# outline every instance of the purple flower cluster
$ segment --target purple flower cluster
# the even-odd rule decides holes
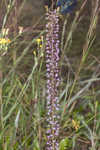
[[[47,71],[46,75],[47,79],[47,90],[46,88],[47,94],[47,124],[48,122],[47,131],[47,146],[46,150],[58,150],[58,146],[59,146],[58,142],[59,130],[59,113],[58,115],[59,109],[59,104],[58,93],[59,81],[60,83],[59,76],[59,68],[58,64],[59,58],[59,23],[59,19],[56,10],[55,10],[47,12],[46,20],[47,18],[46,30],[47,34],[46,35],[46,67]]]

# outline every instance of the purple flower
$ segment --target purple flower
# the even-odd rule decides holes
[[[58,150],[59,144],[58,140],[59,134],[59,119],[60,117],[58,113],[59,111],[59,106],[58,89],[60,81],[59,76],[59,64],[58,66],[59,58],[59,42],[60,44],[59,37],[59,18],[57,14],[56,10],[53,10],[48,12],[46,18],[47,22],[46,27],[46,67],[47,73],[46,71],[47,83],[46,89],[47,91],[47,125],[47,133],[46,131],[47,137],[47,145],[46,150]]]

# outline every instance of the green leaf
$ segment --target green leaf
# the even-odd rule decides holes
[[[72,141],[71,141],[66,137],[65,139],[61,140],[59,147],[59,150],[67,150],[72,147]]]

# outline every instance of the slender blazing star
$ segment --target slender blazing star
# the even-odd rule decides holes
[[[47,128],[47,143],[46,150],[58,150],[59,144],[58,145],[59,127],[59,113],[58,115],[59,109],[59,104],[58,93],[59,81],[60,83],[59,74],[59,69],[58,65],[59,57],[59,22],[59,18],[57,14],[56,10],[51,10],[53,11],[48,11],[46,18],[47,19],[46,30],[47,34],[46,35],[46,66],[47,74],[46,72],[47,82],[47,88],[46,86],[47,94]]]

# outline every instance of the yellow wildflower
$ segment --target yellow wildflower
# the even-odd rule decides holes
[[[6,42],[6,40],[4,39],[0,39],[0,44],[5,44]]]
[[[33,53],[35,57],[36,55],[36,51],[33,50]]]
[[[39,37],[36,41],[38,45],[40,44],[41,40]]]
[[[40,45],[40,48],[42,48],[42,45]]]
[[[72,120],[72,124],[76,131],[79,129],[79,122],[78,121]]]
[[[7,44],[11,42],[9,39],[1,38],[0,39],[0,44]]]

